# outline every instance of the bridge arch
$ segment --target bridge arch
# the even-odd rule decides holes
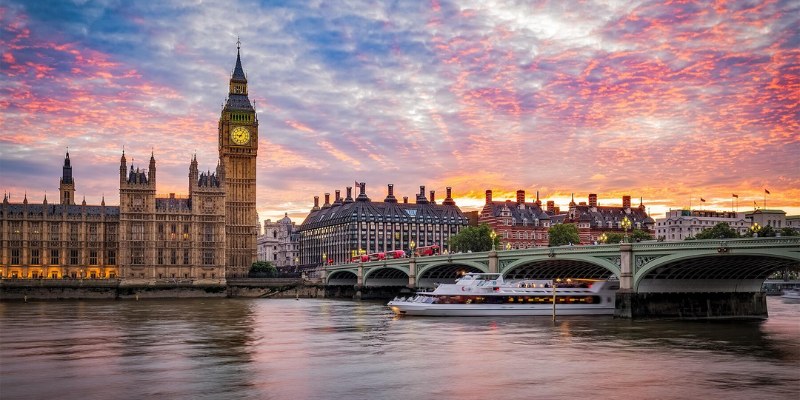
[[[783,249],[735,249],[733,253],[723,247],[715,249],[705,249],[691,252],[677,253],[656,258],[637,268],[634,277],[634,291],[641,292],[665,291],[672,292],[760,292],[763,283],[772,273],[785,269],[800,270],[800,253]]]
[[[620,268],[608,260],[596,257],[576,255],[559,255],[555,257],[543,256],[524,257],[514,261],[505,266],[501,271],[506,279],[543,279],[566,278],[606,279],[612,276],[620,277]]]
[[[357,272],[349,270],[338,270],[328,275],[326,280],[326,284],[330,286],[352,286],[357,284],[358,280]]]
[[[452,283],[465,273],[475,272],[482,273],[488,272],[488,268],[482,264],[470,261],[446,261],[436,262],[420,266],[417,276],[417,287],[424,288],[433,288],[438,283]]]
[[[383,267],[375,267],[364,271],[363,282],[364,286],[407,286],[409,282],[409,276],[407,270],[399,267],[387,266]]]

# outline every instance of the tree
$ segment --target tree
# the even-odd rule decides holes
[[[622,242],[624,235],[623,233],[615,232],[604,232],[604,233],[606,237],[605,243],[612,244],[614,244]]]
[[[639,229],[634,229],[631,233],[631,237],[632,241],[637,242],[649,240],[653,240],[653,238],[651,234],[643,230]]]
[[[790,227],[785,227],[781,229],[781,236],[800,236],[800,232]]]
[[[450,252],[458,251],[465,252],[480,252],[492,250],[492,236],[491,238],[492,229],[487,224],[483,223],[476,227],[470,226],[463,229],[457,234],[450,238],[448,243]],[[494,241],[495,247],[499,247],[500,238],[495,236]]]
[[[696,235],[696,239],[702,240],[703,239],[713,239],[736,238],[740,237],[736,230],[730,227],[728,223],[723,222],[715,225],[714,227],[705,229],[701,232]]]
[[[559,246],[569,244],[578,244],[580,241],[578,230],[575,224],[557,224],[549,228],[548,232],[549,236],[549,246]]]
[[[758,237],[775,237],[776,235],[776,230],[770,225],[765,225],[767,226],[763,226],[757,231]]]
[[[271,278],[277,276],[277,270],[271,262],[263,261],[257,261],[252,264],[249,272],[248,277],[253,278]]]

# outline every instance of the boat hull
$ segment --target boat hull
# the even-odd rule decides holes
[[[388,305],[397,315],[432,316],[474,316],[478,317],[489,316],[553,316],[553,305],[479,304],[475,305],[467,304],[434,304],[399,301],[392,301]],[[581,315],[614,315],[614,305],[556,305],[556,316]]]

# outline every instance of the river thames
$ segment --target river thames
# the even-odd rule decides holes
[[[768,298],[769,320],[727,322],[631,321],[600,317],[569,317],[553,322],[546,317],[482,318],[430,318],[396,317],[382,303],[316,299],[221,299],[0,303],[0,397],[4,399],[392,399],[569,399],[581,398],[676,399],[800,399],[800,304],[785,304],[777,297]]]

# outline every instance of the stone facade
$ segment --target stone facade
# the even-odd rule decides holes
[[[257,240],[258,252],[258,260],[272,262],[275,267],[280,268],[288,268],[298,266],[299,262],[300,248],[298,227],[291,221],[287,213],[283,218],[275,222],[268,219],[263,223],[263,233],[259,235]]]
[[[740,234],[746,234],[751,224],[746,218],[744,212],[700,210],[670,210],[665,217],[656,220],[656,238],[667,241],[680,241],[684,240],[688,237],[693,237],[704,230],[709,229],[720,223],[727,223]]]
[[[388,196],[381,202],[374,202],[366,195],[365,183],[359,183],[359,195],[354,200],[351,187],[347,187],[347,197],[341,198],[337,189],[335,200],[331,203],[329,194],[325,193],[325,202],[320,208],[318,196],[314,200],[314,207],[299,228],[301,250],[300,263],[304,266],[350,262],[354,255],[361,253],[371,254],[393,250],[403,250],[409,255],[412,241],[417,249],[427,246],[438,245],[441,250],[448,250],[447,240],[468,225],[468,220],[457,206],[451,197],[451,189],[447,187],[447,195],[440,205],[435,202],[435,192],[430,191],[430,198],[425,197],[425,187],[421,186],[415,203],[409,203],[407,196],[401,203],[395,198],[392,184],[388,185]]]
[[[1,278],[94,279],[122,279],[124,283],[171,283],[222,284],[227,277],[245,277],[256,256],[257,216],[255,205],[255,178],[258,135],[258,120],[247,94],[247,84],[237,47],[237,59],[230,81],[228,98],[220,116],[218,134],[219,160],[214,171],[200,172],[196,156],[192,157],[189,168],[188,195],[156,195],[157,171],[155,155],[151,154],[147,168],[129,166],[123,151],[119,169],[120,206],[92,205],[75,205],[75,183],[70,156],[66,155],[59,185],[60,205],[49,205],[46,196],[42,204],[28,204],[27,195],[22,203],[11,203],[7,194],[0,209],[0,274]]]

